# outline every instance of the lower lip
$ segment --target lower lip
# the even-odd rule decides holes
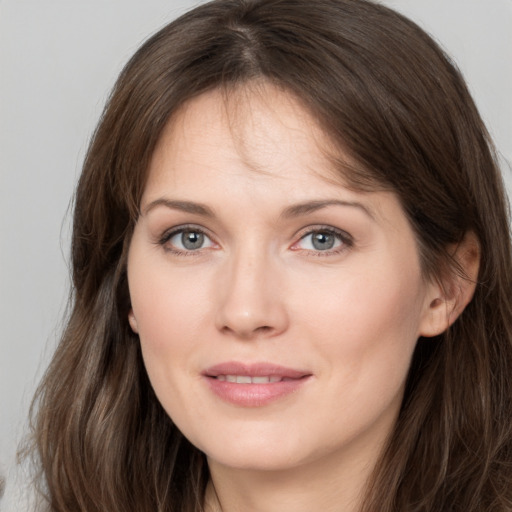
[[[205,377],[208,384],[213,393],[225,401],[238,406],[245,407],[260,407],[269,404],[297,391],[301,387],[309,380],[309,375],[301,378],[263,384],[242,384],[225,381],[221,381],[212,377]]]

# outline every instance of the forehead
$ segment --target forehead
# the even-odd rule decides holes
[[[302,174],[310,174],[337,184],[343,183],[342,174],[333,164],[331,156],[335,153],[338,160],[342,159],[350,165],[349,159],[327,138],[314,118],[294,95],[267,83],[254,83],[228,90],[217,89],[203,94],[185,103],[168,123],[157,145],[150,166],[150,176],[154,179],[161,169],[173,170],[177,177],[184,165],[193,165],[194,160],[200,165],[205,175],[220,163],[227,169],[227,163],[231,169],[243,168],[246,173],[284,179],[299,179]]]

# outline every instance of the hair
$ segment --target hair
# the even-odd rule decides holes
[[[436,279],[444,272],[461,273],[448,250],[472,232],[480,244],[480,271],[473,299],[452,327],[434,339],[418,339],[398,420],[369,481],[362,509],[366,512],[429,511],[500,512],[512,510],[512,355],[511,252],[507,201],[491,141],[461,75],[437,44],[414,23],[382,5],[362,0],[214,0],[183,15],[147,40],[121,72],[90,144],[76,192],[72,244],[72,302],[66,329],[33,403],[33,434],[48,510],[100,512],[201,512],[209,474],[204,455],[183,437],[156,398],[145,371],[138,338],[129,327],[127,318],[130,305],[126,274],[126,259],[151,156],[164,127],[185,102],[215,88],[229,92],[263,79],[297,97],[329,137],[355,164],[339,161],[340,174],[357,190],[387,189],[395,192],[415,233],[425,274]]]

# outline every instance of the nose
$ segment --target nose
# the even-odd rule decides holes
[[[282,284],[282,274],[279,270],[278,266],[263,255],[254,253],[250,254],[246,252],[235,255],[226,265],[220,275],[218,285],[219,297],[216,315],[217,328],[224,333],[240,339],[269,338],[282,333],[287,329],[289,320],[285,303],[285,294]]]

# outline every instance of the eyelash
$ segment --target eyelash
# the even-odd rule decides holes
[[[302,249],[309,254],[318,257],[325,257],[339,254],[352,247],[354,243],[353,238],[349,233],[329,226],[317,226],[308,228],[300,234],[300,238],[291,246],[291,250],[302,250],[295,247],[307,237],[316,234],[325,234],[334,236],[340,242],[340,246],[333,249],[319,250]],[[215,243],[207,232],[198,226],[194,225],[184,225],[176,227],[164,232],[156,243],[161,246],[167,251],[178,256],[198,256],[204,248],[200,248],[196,250],[182,250],[168,244],[173,237],[181,233],[187,232],[196,233],[204,236],[210,240],[213,244]]]
[[[331,226],[314,226],[306,229],[300,236],[299,240],[292,245],[292,250],[301,250],[293,248],[296,246],[307,237],[316,234],[325,234],[334,236],[340,243],[340,246],[332,249],[322,250],[313,250],[303,249],[313,256],[318,257],[326,257],[340,254],[351,248],[354,244],[353,238],[349,233]]]
[[[194,225],[183,225],[167,231],[160,237],[158,241],[158,245],[162,246],[165,250],[175,255],[180,256],[198,256],[200,253],[200,249],[196,250],[182,250],[168,244],[171,239],[175,236],[181,233],[188,232],[200,234],[213,241],[210,235],[203,229],[198,226]]]

